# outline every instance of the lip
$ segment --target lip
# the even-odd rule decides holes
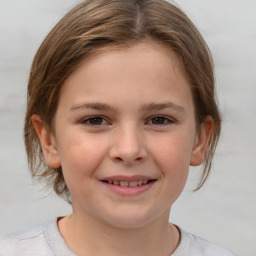
[[[129,176],[120,175],[116,176],[110,176],[99,179],[102,181],[104,180],[108,181],[106,180],[119,181],[129,181],[127,182],[131,181],[144,180],[156,180],[155,178],[148,176],[137,175]]]
[[[110,191],[118,195],[127,196],[136,196],[141,194],[151,189],[154,185],[157,180],[151,177],[147,176],[136,175],[132,176],[124,176],[120,175],[122,176],[111,176],[101,179],[100,182]],[[144,184],[134,187],[124,187],[117,185],[112,184],[104,182],[109,180],[114,181],[131,181],[146,180],[150,180],[150,182],[146,184]]]

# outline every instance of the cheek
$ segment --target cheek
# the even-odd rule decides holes
[[[61,162],[63,174],[67,185],[72,193],[72,189],[78,189],[78,183],[82,188],[81,184],[86,182],[93,177],[97,168],[103,160],[106,152],[106,146],[96,140],[86,137],[77,136],[77,137],[72,136],[72,140],[65,139],[59,148]]]
[[[151,149],[152,155],[155,156],[155,160],[159,165],[163,165],[165,170],[168,169],[172,172],[181,168],[186,170],[189,166],[191,155],[193,149],[194,139],[191,133],[184,132],[179,132],[171,134],[164,136],[160,136],[156,139],[152,140],[152,144]]]
[[[166,192],[166,200],[175,201],[183,189],[187,179],[189,168],[191,154],[193,146],[193,142],[191,136],[187,136],[185,132],[183,136],[180,133],[178,137],[173,134],[165,138],[159,138],[152,149],[153,150],[152,154],[155,162],[160,169],[163,181],[163,188]]]

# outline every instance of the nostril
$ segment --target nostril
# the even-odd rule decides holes
[[[110,151],[109,154],[110,158],[117,163],[124,163],[125,165],[129,165],[137,163],[137,164],[142,162],[146,159],[146,155],[147,155],[145,150],[141,148],[142,149],[131,147],[125,146],[127,147],[115,147],[113,146]]]
[[[119,161],[119,162],[124,160],[120,157],[116,157],[115,160]]]
[[[131,157],[131,159],[119,157],[115,157],[115,161],[119,162],[123,162],[129,164],[127,163],[134,162],[141,162],[143,159],[143,157],[139,157],[132,159]]]

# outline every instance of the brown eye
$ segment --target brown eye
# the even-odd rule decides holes
[[[172,120],[167,118],[163,116],[156,116],[154,117],[149,120],[149,124],[158,125],[162,125],[169,124],[173,122]]]
[[[163,124],[165,122],[166,118],[162,117],[155,117],[153,118],[152,119],[152,124]]]
[[[94,117],[87,118],[87,119],[83,121],[83,123],[88,124],[94,126],[102,125],[107,124],[107,122],[104,118],[96,116]]]

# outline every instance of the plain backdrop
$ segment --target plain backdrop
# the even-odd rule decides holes
[[[199,169],[191,168],[188,186],[173,207],[170,220],[184,229],[229,248],[241,255],[256,256],[256,74],[255,70],[256,48],[256,1],[248,0],[177,0],[178,5],[185,11],[198,27],[205,38],[213,54],[216,67],[216,80],[220,106],[223,116],[223,132],[209,179],[201,190],[197,192],[192,192],[193,186],[198,177]],[[26,97],[26,87],[31,63],[34,55],[41,42],[60,17],[79,1],[73,0],[0,0],[0,235],[16,231],[42,223],[50,219],[70,213],[71,209],[69,205],[49,191],[43,190],[41,186],[32,182],[29,175],[23,141],[23,125]]]

